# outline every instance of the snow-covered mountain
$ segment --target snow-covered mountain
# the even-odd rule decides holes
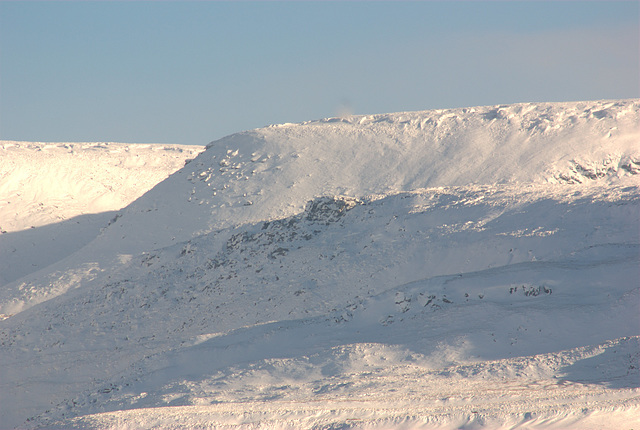
[[[633,163],[640,159],[637,101],[529,104],[334,118],[300,124],[284,124],[236,134],[208,144],[206,151],[170,179],[158,185],[123,211],[123,216],[100,240],[102,247],[118,249],[124,253],[136,253],[165,246],[222,228],[245,223],[287,217],[301,212],[309,200],[321,196],[345,195],[356,197],[429,187],[503,183],[568,183],[583,182],[596,177],[625,175],[640,171],[640,165]]]
[[[233,135],[212,143],[192,161],[112,217],[98,236],[77,252],[3,287],[0,293],[2,364],[0,422],[5,426],[96,428],[114,427],[221,428],[240,426],[248,428],[477,428],[611,428],[640,425],[640,331],[638,273],[640,258],[640,100],[516,105],[350,117],[275,126]]]

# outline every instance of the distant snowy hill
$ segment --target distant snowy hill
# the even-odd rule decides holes
[[[116,214],[98,236],[79,251],[1,288],[0,310],[7,318],[0,323],[0,423],[7,426],[81,428],[462,428],[629,428],[640,425],[640,290],[638,282],[640,250],[640,100],[528,104],[340,118],[275,126],[236,134],[210,144],[195,159]]]
[[[183,167],[186,161],[196,157],[204,148],[200,146],[152,144],[92,143],[47,143],[0,141],[0,194],[3,200],[0,209],[1,227],[3,231],[12,232],[59,222],[76,216],[118,210],[129,204],[172,173]]]
[[[0,286],[46,266],[74,252],[93,239],[115,214],[111,211],[120,210],[178,169],[204,149],[200,146],[103,143],[47,143],[0,141]]]

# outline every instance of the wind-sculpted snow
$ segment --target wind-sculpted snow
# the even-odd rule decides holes
[[[633,428],[640,425],[640,332],[638,266],[640,259],[640,188],[638,140],[639,101],[517,105],[340,118],[270,127],[234,135],[213,143],[193,161],[114,216],[98,238],[77,253],[5,287],[0,294],[0,311],[8,315],[0,324],[0,415],[3,425],[41,428],[436,428]]]

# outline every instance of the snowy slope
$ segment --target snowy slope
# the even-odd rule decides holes
[[[537,103],[325,119],[301,124],[286,124],[235,134],[212,143],[197,158],[116,215],[114,222],[79,254],[57,266],[50,266],[46,271],[21,279],[0,292],[0,313],[14,313],[94,277],[95,270],[109,270],[128,256],[174,244],[222,228],[290,216],[301,212],[308,200],[321,196],[345,195],[355,197],[427,187],[503,183],[560,183],[571,184],[633,176],[640,171],[639,127],[640,103],[636,100],[569,103]],[[73,284],[59,282],[59,276],[74,266]]]
[[[638,237],[638,186],[610,187],[591,186],[577,193],[573,187],[549,186],[520,194],[520,187],[435,189],[399,194],[360,204],[348,199],[319,199],[301,216],[204,236],[190,242],[133,258],[121,272],[106,274],[81,288],[8,319],[12,329],[1,340],[6,352],[2,392],[14,384],[21,389],[12,396],[23,417],[54,406],[53,411],[36,418],[41,425],[66,416],[124,409],[242,402],[230,422],[240,423],[237,411],[270,399],[296,417],[294,404],[314,405],[329,420],[332,402],[366,401],[382,412],[370,416],[376,425],[396,420],[408,410],[440,411],[442,423],[452,425],[483,405],[488,420],[524,419],[526,412],[540,420],[558,415],[565,425],[567,403],[587,408],[583,418],[609,411],[637,410],[638,304],[637,270],[639,253]],[[264,414],[281,425],[292,425],[273,411]],[[56,381],[53,392],[42,388],[42,379]],[[489,397],[478,393],[483,383],[491,385]],[[353,409],[348,416],[366,421],[367,416]],[[163,425],[177,418],[166,410]],[[215,421],[224,410],[209,411]],[[191,417],[186,426],[202,425]],[[507,412],[490,408],[498,402]]]
[[[98,428],[112,427],[213,428],[421,428],[614,428],[640,426],[640,331],[638,273],[640,249],[639,101],[534,104],[354,117],[272,127],[234,135],[213,143],[194,160],[123,210],[100,235],[78,253],[4,287],[1,294],[3,312],[12,315],[0,323],[0,421],[4,426]]]
[[[118,210],[135,200],[159,182],[183,166],[187,160],[194,158],[204,147],[181,145],[135,145],[112,143],[45,143],[0,141],[0,248],[0,286],[48,265],[76,251],[96,237]]]

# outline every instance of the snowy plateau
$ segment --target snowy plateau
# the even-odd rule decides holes
[[[5,429],[206,429],[640,429],[640,99],[587,102],[533,103],[333,118],[245,131],[202,146],[0,142],[0,428]]]

